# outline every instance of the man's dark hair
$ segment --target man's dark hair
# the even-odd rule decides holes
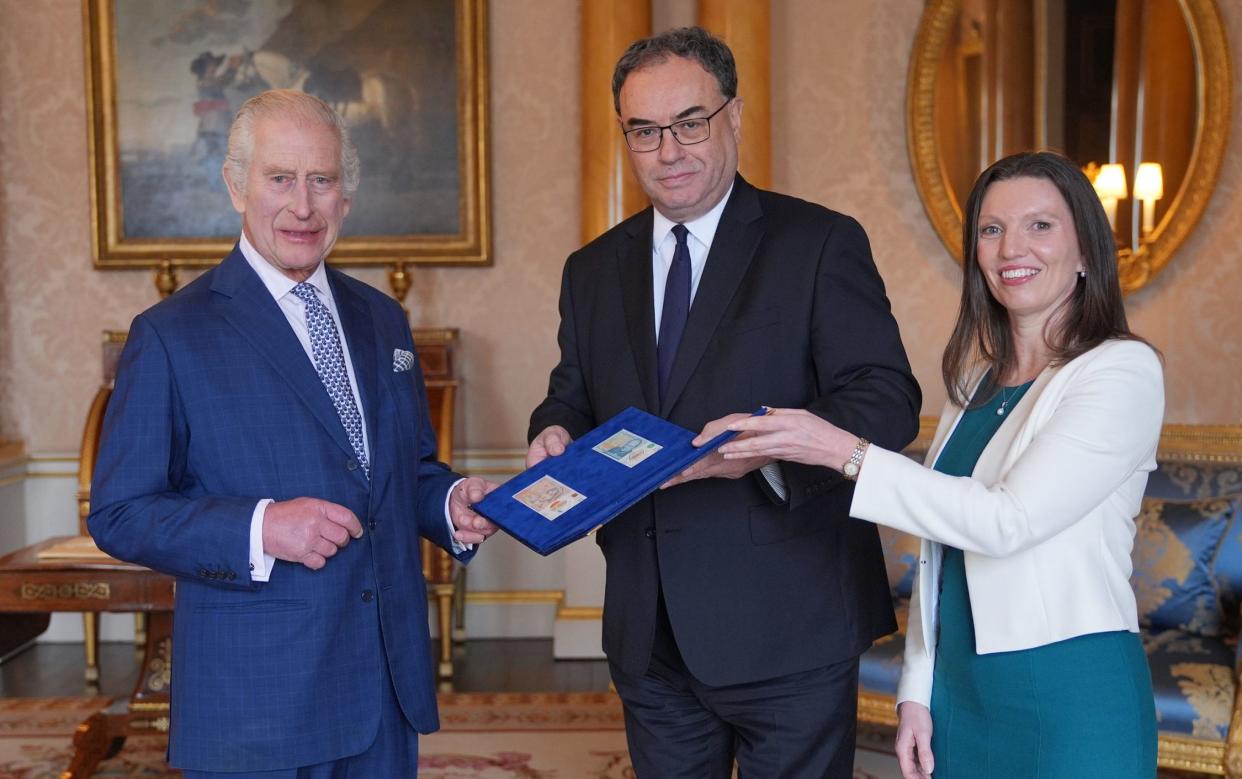
[[[635,42],[628,47],[615,66],[612,81],[612,89],[615,111],[620,114],[619,93],[630,72],[658,62],[662,62],[673,56],[694,60],[715,78],[723,96],[730,100],[737,96],[737,75],[735,62],[731,50],[722,40],[701,27],[695,26],[673,29]]]

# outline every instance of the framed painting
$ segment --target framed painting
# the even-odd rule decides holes
[[[221,175],[231,117],[246,99],[269,88],[297,88],[325,99],[344,117],[361,158],[361,183],[331,259],[338,265],[489,263],[490,236],[486,32],[486,0],[84,0],[93,258],[99,268],[193,267],[213,264],[227,255],[241,231],[241,218],[232,208]]]

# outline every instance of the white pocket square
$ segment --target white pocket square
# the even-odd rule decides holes
[[[393,353],[393,372],[403,372],[408,371],[413,368],[416,358],[415,354],[409,351],[397,348]]]

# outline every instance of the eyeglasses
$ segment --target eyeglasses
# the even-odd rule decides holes
[[[731,102],[732,97],[706,117],[693,117],[662,126],[643,126],[623,131],[628,148],[634,152],[653,152],[661,147],[664,134],[663,130],[668,130],[680,145],[686,146],[701,143],[710,138],[710,121]]]

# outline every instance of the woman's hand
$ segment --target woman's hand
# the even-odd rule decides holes
[[[858,438],[805,410],[776,408],[763,416],[747,416],[728,425],[728,429],[742,432],[739,437],[721,446],[719,451],[725,459],[739,459],[753,457],[768,457],[783,461],[830,467],[839,471],[844,463],[850,459]]]
[[[934,768],[934,759],[931,749],[932,721],[929,709],[924,705],[911,701],[904,701],[898,706],[899,722],[895,743],[895,747],[903,779],[930,779]]]

